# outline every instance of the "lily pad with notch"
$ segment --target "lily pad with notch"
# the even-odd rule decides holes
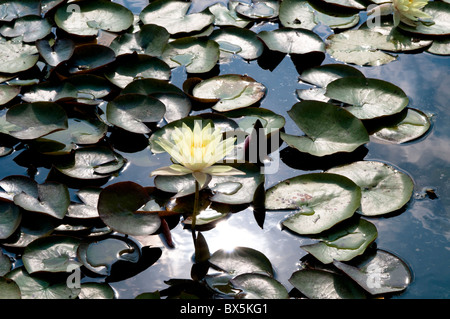
[[[231,283],[235,289],[241,290],[237,295],[237,299],[289,299],[289,295],[287,289],[277,280],[273,278],[266,275],[252,273],[254,274],[242,274],[235,277],[231,279]]]
[[[23,42],[28,43],[34,42],[43,38],[50,34],[52,27],[53,27],[49,19],[36,16],[24,16],[26,17],[19,18],[8,24],[3,24],[0,28],[0,33],[3,37],[8,38],[15,38],[19,37]]]
[[[237,2],[229,1],[227,6],[219,2],[212,5],[208,7],[208,10],[215,16],[214,23],[215,26],[233,26],[237,27],[242,28],[246,27],[251,21],[251,19],[238,15],[235,9],[240,4]]]
[[[83,74],[93,72],[114,62],[116,58],[114,51],[108,47],[102,45],[96,44],[83,44],[83,45],[76,47],[71,57],[64,64],[60,64],[61,69],[66,69],[69,74]]]
[[[95,187],[88,187],[80,189],[76,192],[77,196],[81,201],[82,203],[76,202],[78,203],[72,203],[68,208],[66,216],[72,218],[83,218],[81,219],[89,218],[87,219],[94,218],[98,218],[99,216],[97,205],[99,196],[102,189]]]
[[[70,39],[64,38],[57,38],[56,40],[52,39],[52,40],[43,39],[36,42],[36,47],[40,54],[47,64],[53,67],[57,66],[61,63],[70,59],[75,49],[75,42]]]
[[[258,38],[256,33],[250,30],[236,27],[229,27],[225,29],[217,29],[211,34],[209,38],[215,41],[219,44],[221,56],[221,61],[229,59],[230,56],[236,55],[241,57],[246,60],[253,60],[258,58],[264,51],[264,46],[260,39]]]
[[[243,16],[253,20],[266,19],[270,19],[278,17],[279,13],[279,2],[272,0],[251,0],[249,4],[242,1],[237,5],[235,9],[237,13]]]
[[[435,23],[432,24],[420,23],[415,27],[404,24],[400,24],[399,27],[404,30],[414,34],[436,36],[446,36],[450,35],[449,20],[450,22],[450,4],[442,1],[432,1],[427,4],[423,9],[424,12],[431,16],[431,20]]]

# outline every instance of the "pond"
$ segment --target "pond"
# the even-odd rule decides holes
[[[264,270],[268,259],[272,269],[268,271],[276,282],[264,283],[274,285],[280,284],[285,288],[275,289],[283,296],[284,289],[291,298],[317,296],[309,291],[293,279],[293,274],[310,267],[316,270],[333,268],[333,272],[341,272],[331,264],[324,265],[305,250],[319,240],[315,235],[302,234],[292,229],[286,221],[299,208],[264,210],[260,213],[255,199],[242,203],[237,202],[231,197],[241,189],[231,189],[226,195],[225,203],[219,201],[209,207],[211,215],[205,217],[206,225],[201,225],[197,234],[198,246],[196,251],[193,241],[193,234],[189,227],[190,219],[186,219],[188,215],[175,214],[161,218],[163,224],[157,224],[151,235],[133,234],[134,229],[124,236],[124,232],[116,231],[111,233],[111,229],[120,229],[128,221],[125,216],[111,217],[116,211],[115,207],[132,203],[133,208],[125,207],[124,210],[136,210],[145,204],[155,206],[143,210],[162,211],[160,194],[163,198],[169,193],[155,194],[155,178],[149,176],[157,169],[172,164],[170,155],[165,152],[152,152],[156,146],[150,143],[152,133],[165,126],[167,121],[151,120],[147,122],[159,122],[148,125],[150,132],[138,133],[129,127],[120,116],[113,116],[112,106],[106,102],[118,97],[119,93],[84,100],[79,94],[77,104],[68,97],[58,100],[59,104],[76,116],[90,107],[99,111],[100,119],[108,124],[108,131],[98,144],[115,151],[115,156],[108,151],[93,150],[92,154],[80,155],[80,160],[84,163],[74,167],[70,153],[80,149],[89,149],[90,143],[78,143],[74,149],[64,154],[45,154],[46,144],[33,144],[44,136],[19,138],[5,133],[8,129],[3,118],[6,112],[10,112],[10,120],[13,116],[9,109],[23,102],[35,103],[52,95],[44,88],[33,89],[37,86],[32,83],[21,84],[10,79],[28,80],[38,78],[40,82],[46,82],[45,74],[48,69],[41,66],[40,71],[32,70],[17,73],[5,80],[10,86],[21,85],[21,93],[8,102],[0,111],[0,118],[1,145],[7,148],[0,158],[0,178],[3,182],[0,186],[8,193],[25,194],[29,188],[37,187],[30,180],[8,181],[11,176],[23,176],[35,181],[39,186],[52,181],[59,184],[54,189],[29,191],[28,195],[38,191],[37,199],[42,207],[48,204],[44,199],[48,192],[56,197],[65,194],[58,186],[66,184],[70,203],[79,204],[91,200],[88,196],[93,196],[95,202],[90,205],[96,210],[99,192],[102,192],[98,206],[103,218],[62,218],[56,208],[52,212],[53,216],[21,211],[26,207],[35,206],[30,199],[27,206],[15,198],[13,202],[23,214],[21,224],[22,230],[32,237],[21,237],[26,244],[19,245],[20,227],[16,226],[15,232],[0,241],[0,256],[11,260],[11,272],[5,271],[0,257],[0,287],[3,283],[2,276],[15,280],[18,285],[32,290],[23,275],[15,273],[10,275],[14,270],[26,268],[30,274],[35,269],[34,277],[50,281],[53,288],[60,284],[64,286],[67,278],[75,268],[66,268],[71,264],[83,265],[81,284],[94,283],[106,284],[112,288],[112,294],[108,295],[110,289],[100,288],[97,296],[112,296],[121,299],[133,299],[147,293],[162,292],[162,297],[169,293],[186,297],[233,298],[235,291],[246,291],[250,297],[253,292],[258,298],[263,298],[264,294],[258,295],[257,290],[252,290],[249,278],[234,281],[235,287],[228,286],[233,271],[228,276],[214,277],[224,273],[204,262],[196,262],[201,250],[209,257],[222,269],[228,267],[234,271],[249,275],[241,269],[257,267],[259,273]],[[342,60],[340,56],[332,56],[331,51],[323,51],[322,55],[312,51],[305,54],[285,53],[264,47],[264,53],[257,58],[247,60],[239,55],[241,48],[236,49],[236,45],[223,41],[221,61],[214,61],[214,67],[205,72],[188,72],[188,68],[195,64],[194,58],[188,54],[181,53],[171,58],[172,63],[186,64],[182,66],[170,66],[170,83],[185,93],[188,80],[193,78],[197,81],[193,85],[217,76],[236,74],[263,85],[266,89],[262,98],[251,105],[272,111],[271,116],[280,115],[286,120],[282,126],[281,140],[286,142],[268,155],[277,166],[274,171],[268,171],[263,177],[267,208],[269,196],[276,192],[276,188],[285,181],[301,175],[310,176],[309,174],[320,173],[339,166],[361,161],[383,163],[385,167],[392,167],[396,169],[395,173],[409,176],[413,182],[413,188],[406,204],[383,215],[361,215],[362,219],[374,225],[376,229],[376,239],[370,242],[363,257],[374,251],[385,251],[395,256],[397,262],[404,266],[408,275],[395,273],[380,274],[401,282],[401,289],[382,294],[385,298],[412,299],[445,299],[450,297],[450,272],[447,264],[450,256],[449,240],[450,236],[450,199],[446,198],[450,190],[450,129],[448,125],[450,118],[448,107],[450,96],[448,85],[450,78],[450,61],[445,54],[440,55],[427,52],[429,45],[409,51],[390,53],[396,58],[380,65],[364,66]],[[376,79],[388,82],[400,88],[408,98],[408,108],[420,110],[430,122],[430,128],[418,137],[403,143],[394,143],[378,138],[372,134],[366,143],[361,143],[349,151],[317,156],[300,151],[287,144],[287,135],[297,137],[302,133],[298,123],[302,121],[293,116],[294,105],[302,101],[303,105],[306,99],[299,98],[300,92],[307,93],[315,86],[306,81],[305,71],[314,70],[320,66],[340,64],[358,71],[368,79]],[[104,78],[112,64],[115,72],[120,72],[113,63],[86,73],[79,70],[82,63],[88,65],[93,62],[88,57],[95,55],[95,49],[89,49],[84,57],[82,52],[78,52],[80,61],[76,61],[77,72],[71,72],[69,66],[60,70],[50,75],[50,79],[64,81],[76,87],[80,87],[81,83],[69,80],[78,74],[94,74]],[[329,2],[327,9],[333,8],[339,13],[345,12],[347,17],[356,15],[360,18],[354,25],[341,29],[328,27],[325,18],[311,29],[324,40],[334,34],[345,35],[348,29],[357,30],[367,18],[365,11],[360,9],[342,9]],[[284,27],[277,17],[252,19],[247,28],[257,34],[269,33]],[[258,194],[256,187],[260,177],[253,177],[251,170],[245,170],[248,179],[254,184],[251,188],[240,179],[229,180],[220,178],[215,180],[229,182],[225,187],[241,186],[244,192],[249,189]],[[117,50],[128,50],[125,37],[122,42],[114,40],[115,34],[101,31],[98,43],[106,43]],[[113,1],[127,8],[137,17],[148,5],[148,1],[129,1]],[[183,212],[192,211],[193,191],[187,196],[180,196],[175,207]],[[201,11],[209,5],[217,3],[227,5],[229,1],[192,1],[191,14]],[[391,191],[395,193],[391,198],[382,196],[377,208],[381,210],[397,197],[405,196],[401,193],[396,193],[402,185],[394,185]],[[138,122],[136,118],[148,116],[144,113],[128,114],[125,106],[117,102],[116,106],[124,118]],[[133,81],[141,79],[137,76],[132,80],[108,78],[114,85],[114,90],[119,92]],[[205,107],[193,107],[189,115],[199,115],[213,112],[217,114],[233,114],[212,110],[211,103]],[[57,36],[72,38],[83,44],[84,37],[70,35],[71,30],[60,21],[59,28],[67,28]],[[55,241],[65,253],[56,253],[50,249],[45,257],[39,254],[52,245],[52,238],[60,238]],[[247,120],[253,124],[256,118],[268,119],[251,112],[240,115],[243,124]],[[176,187],[177,180],[158,177],[162,188]],[[103,178],[83,178],[83,174],[96,174],[91,171],[87,172],[86,168],[106,172]],[[85,133],[81,130],[81,135],[95,134],[104,129],[97,123]],[[210,290],[203,290],[205,286],[222,287],[221,294],[212,295]],[[233,125],[224,117],[220,117],[213,122],[219,126]],[[357,122],[369,127],[378,124],[377,120],[365,119]],[[232,255],[235,247],[245,247],[239,258],[226,256]],[[95,90],[101,90],[103,83],[86,81],[86,86],[92,85]],[[253,1],[263,3],[269,10],[273,4],[279,5],[280,1]],[[384,119],[394,119],[398,112],[394,111],[394,115],[381,116],[381,124],[385,125]],[[87,189],[95,189],[90,193],[86,193],[83,202],[78,192]],[[154,97],[141,103],[154,103],[156,109],[159,103]],[[13,205],[4,193],[1,204]],[[185,111],[181,107],[172,109],[174,116]],[[151,225],[148,215],[137,222]],[[16,112],[24,117],[29,116],[25,108]],[[135,199],[141,195],[146,199],[137,206]],[[167,94],[176,95],[185,103],[181,93],[172,91]],[[62,96],[67,93],[60,88],[55,88],[56,92]],[[448,39],[449,29],[438,39]],[[42,240],[33,246],[30,238]],[[127,80],[127,84],[119,88],[120,80]],[[305,1],[285,1],[285,3],[308,3]],[[421,36],[425,40],[438,38],[434,36]],[[52,203],[50,194],[48,201],[54,208],[60,204]],[[157,71],[167,73],[167,69],[156,67]],[[149,196],[143,187],[152,187]],[[164,102],[164,94],[154,95]],[[59,297],[69,297],[64,293],[54,293]],[[330,126],[322,127],[321,131],[334,129]],[[26,260],[21,260],[25,250],[28,254]],[[40,110],[35,109],[37,119],[41,116]],[[333,176],[340,186],[344,181]],[[344,91],[347,95],[353,87],[347,87]],[[361,293],[353,293],[351,297],[361,297]],[[106,225],[110,222],[110,217],[113,222],[110,230]],[[208,218],[219,219],[212,223],[208,223]],[[59,8],[64,8],[65,1],[60,1]],[[95,296],[96,290],[92,287],[91,296]],[[362,211],[358,208],[352,219]],[[363,292],[364,297],[372,297],[369,293]],[[154,199],[151,204],[146,203],[150,197]],[[196,286],[197,282],[202,282],[201,289]],[[447,7],[444,11],[448,14],[448,3],[443,2]],[[281,190],[279,195],[274,195],[281,199],[283,194]],[[240,85],[237,80],[229,85]],[[395,105],[395,96],[389,101]],[[336,198],[347,196],[340,190],[341,195]],[[123,183],[120,188],[114,189],[119,183]],[[84,296],[89,296],[89,291],[85,290]],[[133,90],[128,90],[127,94],[134,94]],[[308,216],[309,212],[302,212],[303,216]],[[214,284],[215,278],[223,278]],[[2,208],[2,213],[7,213],[6,208]],[[383,83],[381,91],[388,85]],[[56,98],[45,100],[55,102]],[[298,185],[292,179],[290,184]],[[60,110],[55,108],[54,115]],[[242,1],[245,5],[251,1]],[[30,297],[22,292],[23,297]],[[73,292],[68,296],[73,299]],[[140,255],[135,252],[141,249]],[[379,50],[371,48],[371,52]],[[105,51],[104,57],[110,53]],[[311,104],[315,107],[323,105]],[[348,262],[344,259],[340,264]],[[354,285],[347,283],[342,286]],[[447,41],[447,56],[449,52]],[[352,116],[353,124],[356,118]],[[77,119],[82,124],[84,120]],[[206,278],[210,281],[204,284]],[[102,27],[96,26],[97,31]],[[290,50],[295,46],[294,41]],[[124,60],[126,64],[132,62]],[[66,87],[68,93],[71,88]],[[126,163],[121,162],[122,157]],[[152,297],[160,295],[151,294]],[[343,251],[353,250],[348,248]],[[187,114],[179,117],[184,118]],[[268,192],[274,189],[273,193]],[[348,230],[343,231],[348,234]]]

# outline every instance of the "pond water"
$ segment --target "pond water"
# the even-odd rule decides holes
[[[377,67],[356,67],[367,77],[388,81],[400,87],[410,99],[410,106],[416,107],[432,117],[432,129],[419,140],[401,145],[391,145],[372,141],[365,146],[362,157],[366,160],[377,160],[391,164],[409,174],[414,179],[414,196],[401,212],[385,216],[368,218],[378,229],[377,247],[392,252],[407,263],[413,274],[413,281],[404,292],[391,296],[399,299],[418,298],[450,298],[450,243],[450,179],[450,104],[450,61],[447,57],[434,55],[426,52],[415,52],[410,54],[399,54],[396,61]],[[296,235],[280,227],[285,214],[277,212],[267,212],[263,227],[258,224],[250,207],[221,221],[213,229],[202,232],[211,251],[239,246],[251,247],[266,255],[275,269],[275,278],[289,290],[293,288],[288,279],[299,267],[300,259],[307,254],[299,246],[312,242],[309,238]],[[133,298],[142,293],[165,289],[168,285],[163,282],[170,279],[190,279],[194,251],[191,232],[180,223],[171,231],[175,247],[170,249],[161,236],[151,236],[148,243],[162,249],[162,254],[155,264],[132,278],[109,284],[116,290],[118,298]],[[219,74],[246,74],[269,88],[260,106],[272,110],[286,118],[285,133],[298,134],[298,129],[287,113],[298,100],[295,90],[309,87],[298,80],[299,72],[290,57],[286,56],[271,69],[264,69],[255,61],[247,62],[236,56],[229,63],[221,64]],[[132,181],[144,186],[153,186],[153,179],[149,177],[151,172],[169,162],[169,157],[166,153],[154,155],[146,148],[135,152],[118,149],[118,152],[129,160],[127,167],[117,176],[110,179],[103,187],[122,181]],[[291,163],[296,160],[283,144],[280,150],[280,167],[276,174],[266,175],[266,189],[288,178],[313,171],[293,168]],[[14,154],[0,159],[0,179],[10,175],[27,175],[27,168],[16,164],[16,160],[25,149]],[[187,77],[185,70],[181,67],[172,71],[171,82],[181,88]],[[136,13],[147,5],[147,1],[131,1],[114,1],[126,6]],[[36,181],[40,183],[45,181],[50,170],[45,167],[37,167]],[[270,23],[252,28],[256,32],[273,29],[278,26]],[[319,25],[315,31],[324,38],[332,33],[329,29]],[[327,55],[322,64],[339,63]],[[432,189],[438,198],[426,195],[425,189]]]

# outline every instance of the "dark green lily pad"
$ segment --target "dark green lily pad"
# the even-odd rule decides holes
[[[343,107],[359,119],[372,119],[395,114],[401,112],[409,103],[409,99],[402,89],[389,82],[377,79],[366,78],[364,81],[360,78],[349,77],[335,80],[327,85],[327,89],[325,95],[330,98],[348,104]]]
[[[39,58],[38,51],[35,45],[31,45],[22,43],[22,41],[14,40],[6,40],[2,38],[0,41],[0,73],[16,73],[20,72],[25,71],[33,67],[37,62]]]
[[[32,277],[22,266],[11,271],[6,277],[13,280],[20,288],[22,299],[74,299],[78,296],[80,289],[68,287],[66,281],[54,283],[48,280]]]
[[[334,262],[334,265],[345,273],[368,292],[374,295],[399,292],[404,290],[408,287],[412,280],[412,275],[410,269],[401,259],[393,254],[383,250],[378,249],[373,253],[367,254],[360,259],[349,264],[337,261]]]
[[[5,24],[0,27],[0,33],[3,37],[12,38],[21,37],[22,41],[27,43],[34,42],[43,38],[47,36],[51,31],[52,25],[48,19],[35,16],[27,16],[15,20],[11,23]]]
[[[13,203],[0,201],[0,239],[5,239],[12,235],[19,226],[22,218],[22,213],[18,207]],[[1,252],[0,250],[0,261],[1,259]],[[0,276],[2,275],[0,271]]]
[[[76,268],[82,264],[76,260],[76,254],[80,241],[77,239],[71,237],[61,236],[50,236],[37,239],[30,244],[24,251],[22,258],[25,268],[29,274],[37,272],[71,272],[74,266]]]
[[[410,177],[391,166],[381,162],[373,161],[359,161],[350,164],[328,170],[328,172],[345,176],[354,181],[361,189],[362,194],[361,201],[361,212],[363,215],[370,216],[380,215],[395,211],[403,207],[411,198],[414,187],[414,183]]]
[[[21,292],[19,287],[13,280],[4,278],[5,277],[0,277],[0,299],[21,299]]]
[[[238,295],[238,299],[289,299],[289,295],[287,289],[278,281],[273,278],[266,275],[260,274],[241,274],[230,280],[234,288],[242,291]]]
[[[24,92],[22,96],[22,100],[29,103],[38,102],[62,102],[68,100],[74,100],[77,98],[78,94],[76,87],[67,82],[57,83],[46,81],[33,86],[25,92]]]
[[[82,283],[81,286],[81,290],[78,296],[79,299],[89,299],[87,300],[94,299],[115,299],[115,292],[113,288],[108,284],[106,283],[101,283],[91,282],[89,283]]]
[[[258,58],[263,53],[264,49],[263,43],[261,41],[253,31],[246,29],[235,27],[230,27],[225,29],[218,29],[213,32],[209,38],[215,41],[219,44],[221,52],[221,61],[226,60],[228,56],[237,55],[246,60],[253,60]]]
[[[253,0],[249,3],[240,2],[238,6],[235,7],[236,12],[250,19],[267,19],[276,18],[279,13],[279,2],[272,0]]]
[[[21,87],[20,86],[0,85],[0,105],[3,105],[9,102],[15,98],[20,92],[21,91]]]
[[[80,36],[94,36],[98,34],[99,30],[103,30],[111,32],[120,32],[129,28],[133,23],[134,18],[132,12],[123,6],[119,4],[107,1],[101,0],[94,3],[90,1],[79,1],[76,5],[72,4],[67,4],[59,8],[56,12],[54,18],[56,23],[60,28],[69,33]]]
[[[364,253],[368,246],[376,239],[378,234],[375,226],[370,222],[363,219],[353,220],[346,223],[343,223],[331,229],[324,234],[320,236],[320,241],[317,243],[301,246],[302,249],[308,252],[324,264],[328,264],[334,261],[348,261]]]
[[[156,98],[160,101],[165,105],[166,113],[165,111],[164,117],[165,121],[169,123],[178,120],[182,119],[188,116],[190,113],[192,106],[191,102],[188,96],[183,93],[165,92],[167,93],[154,93],[150,95],[155,98]]]
[[[266,91],[266,87],[252,78],[247,76],[243,76],[235,74],[227,74],[210,78],[199,83],[193,88],[192,95],[197,98],[208,100],[219,100],[212,108],[217,111],[222,112],[228,111],[249,106],[254,104],[261,100],[265,95]]]
[[[361,199],[361,190],[356,184],[346,177],[335,174],[323,173],[312,173],[295,177],[284,181],[270,188],[266,192],[265,205],[266,209],[273,210],[294,210],[293,214],[283,221],[283,225],[293,231],[299,234],[316,234],[326,230],[332,227],[336,224],[351,217],[359,207]]]
[[[274,273],[270,260],[262,253],[252,248],[246,247],[237,247],[230,251],[224,250],[219,250],[213,253],[209,259],[209,261],[212,265],[229,274],[235,276],[248,273],[255,273],[267,275],[272,277]]]
[[[165,48],[160,58],[172,68],[175,68],[183,65],[188,73],[202,73],[209,72],[216,64],[219,60],[219,44],[215,41],[203,38],[188,37],[171,41]]]
[[[288,113],[297,125],[306,135],[304,136],[297,136],[291,135],[281,132],[281,137],[288,145],[297,149],[302,152],[308,153],[315,156],[322,156],[329,155],[340,152],[351,152],[369,141],[369,136],[366,129],[360,120],[347,111],[335,105],[317,101],[303,101],[294,105]]]
[[[259,38],[263,41],[270,50],[277,51],[287,54],[305,54],[315,52],[325,52],[325,45],[321,38],[315,33],[309,30],[304,29],[282,28],[270,31],[263,31],[258,34]]]
[[[269,135],[283,128],[286,122],[284,117],[268,109],[257,107],[247,107],[239,109],[226,112],[224,115],[235,120],[238,124],[241,129],[246,132],[251,132],[254,127],[257,120],[261,122],[265,135]]]
[[[130,93],[121,95],[108,103],[106,113],[108,122],[131,132],[142,134],[150,133],[151,131],[144,123],[158,122],[162,119],[166,111],[165,106],[162,102],[155,98],[147,95]]]
[[[69,60],[65,62],[65,66],[70,74],[79,74],[88,73],[94,71],[107,65],[115,61],[115,54],[113,50],[108,47],[102,45],[96,44],[85,44],[75,48],[73,54]]]
[[[111,185],[103,189],[100,195],[98,203],[98,209],[100,217],[104,223],[114,230],[126,234],[138,236],[148,235],[152,234],[158,230],[161,224],[161,220],[157,212],[142,211],[139,209],[144,208],[145,204],[151,200],[151,197],[143,187],[133,182],[120,182]]]
[[[86,188],[80,189],[77,193],[78,198],[83,202],[81,203],[72,203],[68,208],[66,216],[73,218],[98,218],[99,216],[97,206],[98,200],[101,190],[100,188],[94,188]]]
[[[47,63],[51,66],[55,67],[61,63],[70,59],[75,49],[75,43],[71,39],[60,38],[50,41],[45,39],[36,41],[36,47],[40,54]]]
[[[402,29],[412,33],[424,35],[440,35],[438,36],[450,35],[450,27],[449,23],[450,19],[450,4],[445,2],[439,1],[432,1],[427,4],[423,9],[423,11],[431,16],[431,20],[435,23],[430,25],[420,23],[415,27],[409,26],[405,24],[401,24],[398,26]]]
[[[0,276],[4,276],[6,274],[11,270],[12,266],[12,262],[10,258],[7,255],[6,256],[0,248]]]
[[[106,147],[100,146],[93,146],[89,147],[79,148],[74,151],[74,155],[63,162],[55,164],[55,168],[65,175],[77,179],[97,179],[108,178],[113,174],[119,171],[126,163],[126,159],[119,154]]]
[[[151,3],[141,11],[140,16],[141,21],[145,24],[153,24],[161,26],[167,29],[170,34],[188,33],[203,30],[214,22],[214,16],[209,13],[203,12],[188,14],[188,11],[192,2],[159,0]]]
[[[100,76],[92,74],[79,74],[70,77],[64,81],[76,87],[77,92],[78,102],[85,102],[88,104],[90,104],[92,100],[94,103],[96,99],[101,99],[109,95],[113,88],[113,85],[106,79]]]
[[[164,62],[157,58],[142,54],[138,55],[134,54],[120,56],[117,60],[116,66],[105,74],[106,78],[119,87],[124,88],[133,81],[137,79],[150,78],[165,80],[169,80],[171,73],[170,67]]]
[[[240,15],[238,15],[235,9],[239,4],[239,2],[235,2],[229,1],[227,7],[222,3],[216,3],[208,7],[208,10],[215,16],[214,23],[215,26],[233,26],[243,28],[247,26],[251,21],[251,20]]]
[[[303,269],[293,273],[289,280],[290,283],[309,299],[366,299],[367,297],[365,291],[357,284],[352,280],[345,276],[324,270],[308,269]]]

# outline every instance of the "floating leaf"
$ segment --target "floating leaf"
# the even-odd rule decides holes
[[[190,99],[183,93],[166,92],[168,93],[154,93],[150,95],[156,98],[162,102],[165,106],[166,111],[164,115],[164,118],[168,123],[185,118],[189,115],[192,107]]]
[[[295,177],[284,181],[272,187],[266,191],[265,208],[272,210],[282,210],[289,209],[294,210],[293,214],[283,221],[284,226],[299,234],[316,234],[328,229],[340,222],[351,217],[360,205],[361,197],[361,190],[356,184],[346,177],[335,174],[323,173],[312,173]]]
[[[97,206],[98,200],[101,190],[100,188],[82,188],[77,193],[78,198],[80,198],[83,203],[72,203],[68,208],[66,216],[73,218],[95,218],[99,217]]]
[[[80,36],[94,36],[98,34],[99,30],[103,30],[111,32],[120,32],[129,28],[133,23],[134,18],[131,11],[119,4],[107,1],[101,0],[94,3],[89,1],[80,1],[75,5],[69,3],[57,9],[54,18],[56,23],[60,28],[69,33]]]
[[[114,299],[115,297],[115,292],[112,287],[108,284],[106,283],[102,283],[90,282],[88,283],[82,283],[81,286],[81,290],[78,296],[79,299]]]
[[[143,187],[133,182],[120,182],[111,185],[103,189],[100,195],[98,203],[98,209],[100,217],[104,223],[116,231],[126,234],[138,236],[148,235],[152,234],[158,230],[161,224],[160,216],[155,212],[139,211],[145,204],[151,200],[151,197]]]
[[[94,44],[85,44],[75,48],[73,54],[69,60],[65,62],[67,69],[70,74],[79,74],[91,72],[103,67],[115,61],[115,54],[113,50],[108,47],[102,45]]]
[[[432,44],[427,50],[427,52],[438,55],[450,55],[450,39],[434,39]]]
[[[246,27],[250,22],[250,20],[237,14],[235,8],[240,4],[237,2],[233,2],[229,1],[227,6],[221,3],[216,3],[208,7],[208,10],[215,16],[214,23],[215,26],[234,26],[242,28]]]
[[[63,38],[59,38],[52,42],[45,39],[36,41],[36,47],[40,54],[49,65],[55,67],[61,63],[70,59],[75,49],[75,44],[72,40]]]
[[[163,117],[166,111],[165,106],[162,102],[155,98],[147,95],[130,93],[121,95],[108,103],[106,113],[108,121],[112,124],[134,133],[143,134],[150,133],[151,131],[144,123],[156,122],[160,121]]]
[[[110,94],[113,88],[113,86],[109,81],[102,77],[92,74],[79,74],[70,77],[64,81],[75,87],[77,91],[78,101],[90,101],[103,98]]]
[[[10,258],[7,255],[6,256],[0,248],[0,276],[4,276],[6,274],[10,271],[12,267],[12,263]],[[1,288],[0,290],[1,292]]]
[[[74,86],[69,83],[65,82],[61,83],[55,83],[47,81],[48,82],[42,82],[38,84],[31,87],[28,91],[23,93],[22,98],[23,101],[31,103],[36,102],[60,102],[66,100],[73,100],[77,98],[78,94],[77,90]]]
[[[0,39],[0,73],[16,73],[20,72],[25,71],[33,67],[37,62],[39,58],[38,51],[36,46],[22,43],[21,41],[9,40]]]
[[[320,242],[301,246],[301,248],[310,253],[324,264],[328,264],[334,261],[347,261],[364,253],[366,249],[377,237],[377,228],[371,223],[363,219],[355,220],[347,223],[340,224],[320,236]]]
[[[20,92],[21,91],[21,87],[20,86],[0,85],[0,105],[3,105],[9,102],[15,98]]]
[[[36,16],[40,16],[41,12],[41,7],[39,1],[33,0],[2,0],[0,3],[0,10],[1,14],[0,19],[2,21],[11,21],[16,19],[22,17],[30,15]]]
[[[259,38],[265,43],[270,50],[277,51],[288,54],[305,54],[315,52],[325,52],[325,45],[321,38],[315,33],[309,30],[304,29],[282,28],[270,31],[263,31],[258,34]]]
[[[450,19],[450,4],[445,2],[437,1],[432,1],[427,4],[423,9],[424,12],[431,16],[431,20],[435,23],[428,25],[423,23],[419,23],[416,27],[409,26],[405,24],[401,24],[398,26],[402,29],[413,33],[427,35],[437,35],[442,36],[450,34],[450,27],[449,23]]]
[[[366,299],[366,294],[364,290],[352,280],[345,276],[324,270],[308,269],[303,269],[293,273],[289,280],[290,283],[309,299]]]
[[[337,261],[334,262],[334,265],[345,273],[368,292],[374,295],[386,293],[393,293],[402,291],[408,287],[412,280],[412,275],[408,266],[398,257],[393,254],[383,250],[378,249],[373,253],[364,255],[359,259],[351,262],[350,264]]]
[[[191,2],[176,1],[158,0],[159,1],[152,2],[141,11],[140,16],[141,21],[145,24],[153,24],[161,26],[167,29],[170,34],[187,33],[195,31],[200,31],[212,24],[214,20],[214,15],[205,12],[188,14],[188,11],[191,5]]]
[[[27,246],[24,251],[22,259],[26,270],[30,274],[37,272],[71,272],[75,266],[75,268],[81,265],[76,259],[76,254],[80,241],[77,239],[71,237],[61,236],[50,236],[37,239]]]
[[[279,13],[279,5],[278,1],[270,0],[252,0],[250,4],[240,2],[238,6],[235,7],[236,12],[248,18],[253,19],[268,19],[277,17]]]
[[[192,95],[197,98],[215,100],[219,100],[212,108],[217,111],[222,112],[228,111],[249,106],[258,102],[265,96],[266,91],[266,87],[262,84],[250,77],[233,74],[227,74],[210,78],[199,83],[193,88]]]
[[[19,226],[22,218],[22,213],[18,207],[13,203],[0,201],[0,239],[5,239],[12,235]],[[0,249],[0,261],[2,260],[2,255]],[[0,262],[0,269],[2,268]],[[0,276],[2,275],[0,270]],[[1,188],[1,183],[0,186]]]
[[[5,277],[0,277],[0,299],[21,299],[21,292],[19,287],[13,280],[4,278]]]
[[[288,145],[306,153],[316,156],[323,156],[341,152],[351,152],[369,141],[369,137],[366,129],[360,120],[347,111],[335,105],[317,101],[304,101],[296,103],[288,113],[293,120],[307,136],[295,136],[286,134],[281,131],[281,137]]]
[[[278,131],[283,128],[286,122],[284,117],[268,109],[257,107],[246,107],[240,109],[229,111],[223,114],[227,116],[227,117],[232,118],[237,122],[242,130],[246,132],[251,132],[255,125],[256,121],[260,121],[265,134],[268,135]]]
[[[249,273],[256,273],[273,276],[273,269],[271,264],[267,257],[262,253],[252,248],[246,247],[237,247],[230,251],[221,249],[213,253],[210,258],[209,261],[212,265],[234,276]]]
[[[218,29],[213,32],[209,38],[215,41],[219,44],[222,58],[228,54],[235,54],[247,60],[252,60],[256,59],[263,53],[264,47],[261,41],[253,31],[246,29],[235,27],[231,27],[224,29]]]
[[[366,7],[363,1],[359,0],[322,0],[328,4],[334,5],[338,7],[341,7],[345,8],[362,10],[366,8]]]
[[[161,58],[165,62],[172,68],[180,66],[185,66],[187,73],[202,73],[209,72],[215,66],[219,59],[219,45],[215,41],[203,38],[187,37],[171,41],[165,48]]]
[[[362,194],[361,201],[361,212],[363,215],[370,216],[380,215],[395,211],[403,207],[411,198],[414,187],[414,183],[410,177],[391,166],[381,162],[373,161],[359,161],[350,164],[328,170],[328,172],[345,176],[354,181],[361,189]]]
[[[348,77],[335,80],[327,85],[327,89],[325,95],[330,98],[348,104],[343,107],[359,119],[371,119],[395,114],[400,112],[409,104],[409,99],[402,89],[389,82],[377,79],[373,79],[367,78],[363,80],[359,78]]]
[[[289,299],[289,294],[285,287],[278,281],[271,277],[265,275],[259,274],[242,274],[233,278],[231,282],[234,288],[242,291],[238,295],[239,299]]]
[[[0,27],[0,33],[2,36],[10,38],[21,37],[22,41],[27,43],[34,42],[43,38],[50,34],[52,26],[48,19],[43,18],[36,16],[27,16],[15,20],[9,24],[5,24]]]

